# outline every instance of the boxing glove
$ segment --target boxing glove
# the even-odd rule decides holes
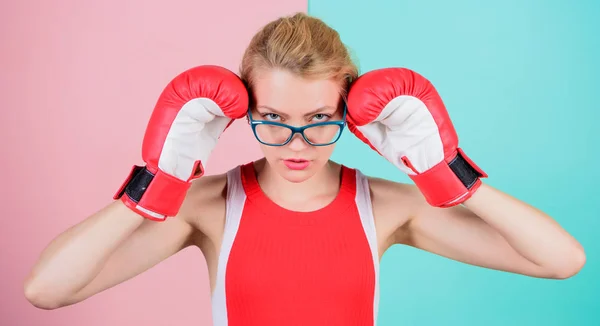
[[[367,72],[352,83],[348,95],[348,114],[347,121],[349,129],[360,139],[409,176],[420,190],[429,204],[436,207],[449,207],[460,204],[472,196],[481,184],[481,178],[486,178],[487,174],[478,167],[464,152],[458,145],[458,137],[442,99],[432,84],[420,74],[405,68],[386,68]]]
[[[176,76],[164,89],[158,99],[147,126],[142,145],[142,157],[146,166],[134,165],[126,179],[113,197],[120,200],[128,207],[146,218],[157,221],[162,221],[177,214],[184,200],[192,181],[202,176],[208,158],[222,132],[236,119],[245,116],[248,108],[248,93],[243,83],[237,75],[223,67],[206,65],[190,69]]]

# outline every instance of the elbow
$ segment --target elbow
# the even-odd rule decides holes
[[[560,265],[556,268],[554,278],[559,279],[567,279],[572,277],[578,274],[584,266],[586,262],[586,256],[585,252],[583,248],[579,247],[571,253],[571,254],[568,258],[563,260]]]
[[[32,282],[26,282],[24,286],[24,294],[27,301],[35,307],[40,309],[47,310],[53,310],[59,308],[63,306],[59,300],[50,294],[50,291],[43,289],[43,286],[37,285]]]

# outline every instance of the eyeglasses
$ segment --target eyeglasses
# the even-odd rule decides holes
[[[300,127],[296,127],[285,124],[272,121],[260,120],[253,120],[251,112],[249,108],[248,113],[249,122],[255,136],[260,143],[270,146],[283,146],[290,142],[294,135],[297,133],[301,134],[304,140],[309,144],[313,146],[326,146],[335,143],[340,137],[346,123],[346,108],[345,106],[342,120],[328,121],[311,124]]]

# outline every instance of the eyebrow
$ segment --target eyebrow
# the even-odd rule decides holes
[[[336,110],[336,108],[331,106],[324,106],[317,109],[307,113],[303,116],[309,116],[320,113],[321,112],[331,110]],[[285,117],[289,117],[289,115],[287,114],[270,107],[265,105],[259,105],[261,106],[257,106],[257,109],[263,108],[268,110],[280,116]]]

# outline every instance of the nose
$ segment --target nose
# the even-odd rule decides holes
[[[289,143],[287,144],[290,149],[294,151],[300,151],[304,149],[309,145],[304,139],[300,133],[295,133]]]

